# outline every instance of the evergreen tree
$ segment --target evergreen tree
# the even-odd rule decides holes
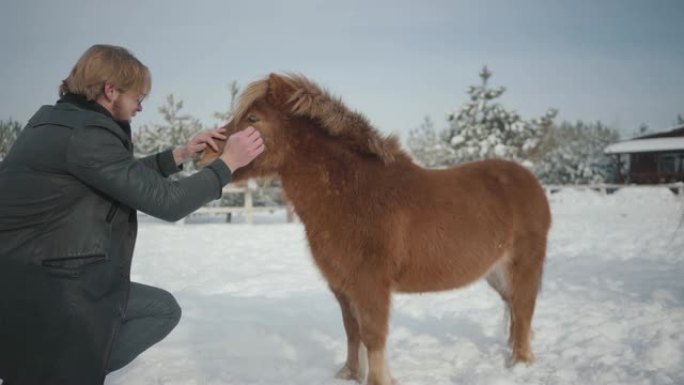
[[[436,135],[431,126],[426,123],[419,129],[412,132],[409,141],[410,149],[419,162],[429,166],[442,166],[488,158],[500,158],[518,161],[530,167],[541,156],[540,149],[556,115],[557,110],[550,110],[540,118],[527,121],[523,119],[514,111],[508,110],[495,100],[505,92],[505,87],[492,88],[487,84],[492,74],[485,66],[480,73],[481,85],[469,87],[468,92],[470,100],[458,110],[448,115],[449,126]]]
[[[579,184],[600,183],[612,181],[616,171],[614,162],[603,153],[604,148],[619,139],[619,134],[617,130],[608,127],[599,122],[588,124],[579,121],[574,124],[563,122],[560,126],[552,128],[548,142],[548,150],[535,165],[534,171],[543,183],[550,184]]]
[[[501,104],[495,101],[506,91],[504,87],[490,88],[488,82],[492,74],[485,65],[479,75],[482,81],[480,86],[471,86],[468,91],[470,101],[449,116],[450,128],[444,132],[443,138],[452,148],[454,152],[453,162],[457,163],[478,160],[488,158],[499,158],[513,160],[524,163],[530,163],[537,156],[536,152],[548,130],[556,114],[556,110],[551,110],[544,116],[539,119],[528,121],[523,120],[516,112],[505,109]]]
[[[157,109],[162,115],[164,120],[164,124],[143,125],[134,136],[135,149],[136,155],[140,157],[150,155],[154,153],[184,145],[195,135],[203,130],[201,122],[197,119],[189,115],[180,113],[183,107],[183,100],[176,101],[174,96],[171,93],[166,100],[166,104]],[[181,174],[188,175],[195,171],[193,164],[187,164]]]
[[[646,123],[643,123],[633,132],[632,137],[633,138],[641,137],[647,135],[654,133]]]
[[[435,131],[433,122],[427,115],[419,128],[410,131],[407,143],[409,150],[412,154],[418,163],[425,167],[434,168],[446,164],[447,160],[454,157],[453,150],[445,141],[441,140],[439,134]]]
[[[680,114],[678,114],[677,119],[675,125],[678,126],[684,125],[684,117]]]
[[[0,160],[2,160],[7,154],[21,132],[22,126],[18,121],[15,121],[10,118],[8,121],[0,120]]]

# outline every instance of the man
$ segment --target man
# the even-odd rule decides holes
[[[170,221],[178,220],[210,201],[219,198],[233,171],[249,163],[265,149],[259,133],[251,127],[228,138],[223,154],[206,168],[184,179],[173,181],[166,177],[178,171],[184,161],[207,146],[217,148],[215,140],[226,139],[221,129],[199,134],[184,146],[138,160],[133,157],[129,122],[142,108],[141,102],[150,90],[150,71],[123,47],[95,45],[84,53],[60,88],[60,99],[55,106],[44,106],[33,116],[0,166],[0,377],[6,385],[78,385],[103,384],[106,373],[123,367],[143,351],[166,336],[180,319],[180,308],[171,294],[160,289],[130,282],[130,269],[137,229],[136,210]]]

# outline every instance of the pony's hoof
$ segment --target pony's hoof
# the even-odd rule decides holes
[[[352,370],[346,364],[336,373],[335,378],[346,380],[352,380],[357,382],[361,384],[363,380],[361,371],[357,369],[358,370]]]
[[[400,384],[396,379],[392,378],[390,378],[390,380],[389,384],[385,384],[373,382],[369,382],[365,385],[400,385]]]
[[[534,356],[530,351],[524,354],[519,352],[514,352],[508,359],[506,363],[506,367],[509,368],[515,367],[514,366],[519,363],[523,363],[527,366],[531,366],[534,362]]]

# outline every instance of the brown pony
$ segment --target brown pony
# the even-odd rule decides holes
[[[359,349],[365,344],[369,367],[367,384],[392,384],[385,356],[391,292],[414,293],[459,288],[485,277],[507,305],[510,316],[509,345],[512,351],[509,363],[532,362],[530,327],[542,275],[550,217],[547,199],[536,178],[526,169],[510,161],[486,160],[444,169],[424,169],[413,163],[394,137],[381,136],[361,114],[349,110],[341,101],[302,76],[273,74],[249,85],[241,95],[233,119],[226,125],[230,134],[252,125],[261,132],[267,150],[251,164],[234,172],[234,180],[276,174],[281,177],[284,190],[304,226],[314,260],[340,304],[348,345],[347,361],[336,376],[362,382],[364,374],[359,364]],[[208,150],[199,161],[206,165],[218,155]]]

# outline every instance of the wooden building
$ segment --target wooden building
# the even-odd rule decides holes
[[[684,125],[680,125],[667,131],[643,136],[609,145],[603,152],[614,157],[618,165],[618,173],[617,178],[620,183],[651,184],[661,183],[684,182]]]

